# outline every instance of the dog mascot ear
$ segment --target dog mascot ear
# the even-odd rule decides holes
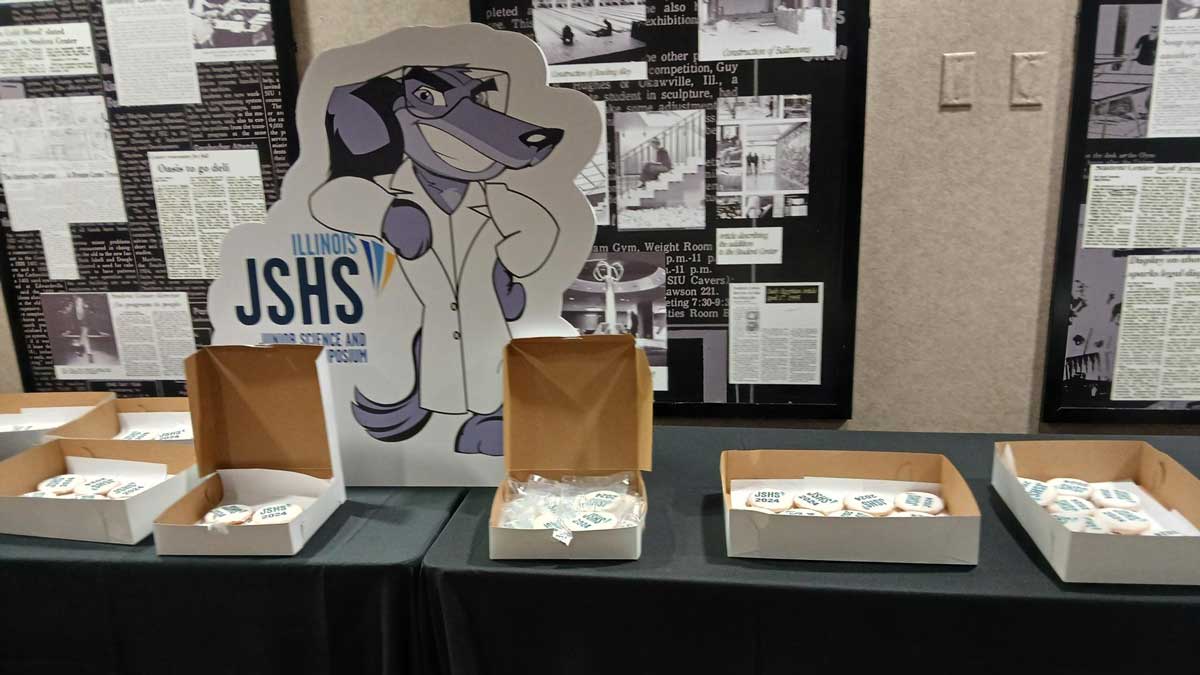
[[[328,104],[325,123],[330,155],[330,180],[345,176],[351,176],[371,180],[376,176],[395,173],[404,160],[404,145],[401,127],[395,116],[396,105],[403,100],[403,82],[387,77],[376,77],[361,83],[341,86],[334,89]]]

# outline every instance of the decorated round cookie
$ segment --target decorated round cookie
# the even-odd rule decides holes
[[[57,495],[67,494],[72,492],[86,481],[87,477],[76,474],[63,474],[41,481],[37,487],[38,491],[50,493]]]
[[[805,508],[793,508],[781,512],[780,515],[792,516],[815,517],[824,517],[825,514],[817,510]]]
[[[253,514],[253,509],[249,506],[242,504],[227,504],[215,508],[206,513],[203,520],[207,524],[215,524],[238,525],[243,524],[249,520]]]
[[[848,495],[845,500],[846,509],[865,513],[872,516],[886,516],[894,510],[894,500],[875,492],[864,492]]]
[[[1096,520],[1116,534],[1129,535],[1137,535],[1151,528],[1154,524],[1149,518],[1142,514],[1125,508],[1104,508],[1097,511],[1095,515]]]
[[[254,525],[282,523],[287,523],[299,516],[303,512],[303,508],[296,504],[292,503],[277,503],[260,507],[255,510],[248,523]]]
[[[613,529],[617,523],[617,519],[613,514],[603,511],[590,511],[581,513],[570,519],[566,524],[568,529],[575,531],[589,531]]]
[[[897,495],[894,504],[896,508],[906,512],[916,512],[934,515],[942,512],[946,506],[940,496],[931,493],[916,491],[909,491]]]
[[[1032,479],[1020,478],[1018,479],[1028,496],[1041,506],[1046,507],[1057,498],[1057,492],[1055,488],[1044,482]]]
[[[753,490],[747,500],[747,505],[751,507],[755,507],[778,513],[793,507],[793,500],[789,493],[783,490],[771,488]]]
[[[847,509],[831,513],[828,517],[851,518],[871,518],[876,517],[864,512]]]
[[[1060,513],[1072,515],[1092,515],[1096,510],[1096,506],[1091,502],[1085,499],[1076,497],[1065,497],[1059,496],[1046,507],[1050,513]]]
[[[1097,487],[1093,489],[1092,500],[1099,508],[1119,508],[1133,510],[1140,508],[1140,498],[1135,494],[1125,489],[1106,487]]]
[[[98,495],[103,496],[108,494],[113,488],[118,487],[121,483],[118,479],[105,476],[96,476],[88,479],[75,487],[74,492],[79,495]]]
[[[1089,499],[1092,492],[1092,487],[1089,482],[1074,478],[1064,477],[1050,479],[1046,483],[1055,489],[1058,497],[1077,497],[1083,499]]]
[[[793,501],[793,506],[799,510],[813,510],[825,515],[844,509],[844,502],[841,497],[824,491],[816,490],[810,490],[796,495]]]

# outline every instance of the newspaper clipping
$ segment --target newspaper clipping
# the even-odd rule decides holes
[[[117,166],[113,150],[105,101],[99,96],[25,99],[0,99],[0,176],[7,201],[10,224],[14,231],[41,230],[51,279],[77,279],[78,273],[68,226],[73,223],[94,222],[126,222],[126,213]]]
[[[1169,164],[1094,164],[1090,168],[1085,221],[1084,248],[1200,248],[1200,163],[1173,163]]]
[[[201,103],[200,90],[193,52],[193,42],[187,5],[181,0],[103,0],[104,14],[119,104],[123,106],[147,106]]]
[[[1200,137],[1200,3],[1195,0],[1165,0],[1162,4],[1162,11],[1157,40],[1157,51],[1147,137]]]
[[[730,335],[729,380],[735,384],[818,385],[821,381],[821,346],[823,311],[823,283],[770,283],[766,284],[731,284],[730,289]]]
[[[264,223],[266,212],[259,155],[256,149],[219,151],[165,152],[148,152],[156,205],[169,279],[216,279],[219,275],[220,247],[226,233],[235,225]]]
[[[1132,256],[1128,261],[1112,397],[1113,401],[1185,401],[1200,400],[1200,255]]]
[[[187,295],[183,293],[47,293],[42,295],[42,308],[50,338],[56,377],[63,380],[141,380],[184,379],[183,360],[196,349]]]
[[[84,22],[76,23],[48,24],[25,26],[0,26],[0,77],[23,77],[82,75],[97,73],[96,62],[89,23]]]

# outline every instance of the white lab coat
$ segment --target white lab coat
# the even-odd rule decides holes
[[[397,259],[404,277],[423,307],[421,319],[422,345],[419,369],[421,406],[427,410],[450,414],[494,412],[502,401],[501,375],[503,351],[511,336],[494,289],[492,277],[496,258],[517,278],[535,273],[549,259],[558,237],[559,226],[542,206],[525,195],[509,190],[505,183],[471,183],[460,206],[450,215],[441,210],[417,181],[411,162],[406,161],[391,179],[388,191],[357,178],[340,178],[325,184],[310,197],[312,214],[325,225],[341,231],[378,238],[383,215],[394,197],[417,203],[430,218],[433,238],[431,250],[413,260]],[[364,208],[376,215],[372,218],[359,217]]]

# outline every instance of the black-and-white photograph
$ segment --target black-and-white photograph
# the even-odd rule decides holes
[[[726,217],[757,219],[803,217],[808,215],[807,195],[793,194],[775,194],[773,195],[748,195],[742,198],[739,211],[734,215]]]
[[[112,366],[121,364],[108,296],[104,293],[46,293],[41,295],[41,302],[51,348],[54,366]]]
[[[1200,0],[1166,0],[1166,6],[1164,9],[1164,15],[1167,20],[1195,20],[1200,19]]]
[[[1159,35],[1160,5],[1123,4],[1100,6],[1092,78],[1088,137],[1093,139],[1114,138],[1142,138],[1146,136],[1150,114],[1152,90]]]
[[[701,229],[705,227],[705,123],[703,110],[666,111],[614,113],[615,150],[617,157],[617,229]]]
[[[698,0],[699,22],[699,43],[698,58],[703,61],[754,58],[758,59],[830,56],[836,52],[837,0]]]
[[[592,208],[597,226],[611,226],[609,194],[609,164],[607,130],[607,124],[601,126],[601,135],[596,151],[591,160],[581,171],[574,182],[584,194]],[[602,101],[594,101],[602,120],[606,115],[606,103]]]
[[[533,19],[535,40],[542,49],[549,65],[643,61],[645,57],[644,35],[646,14],[645,0],[534,0]]]
[[[717,173],[717,192],[740,192],[743,187],[744,168],[743,163],[743,152],[741,138],[741,127],[736,125],[718,126]]]
[[[725,125],[748,121],[788,119],[809,119],[811,115],[811,95],[765,95],[759,96],[724,97],[718,100],[718,124]]]
[[[656,389],[666,389],[667,345],[666,273],[665,254],[649,252],[593,253],[563,296],[563,317],[583,335],[606,334],[628,334],[634,337],[638,346],[644,350],[652,370]]]
[[[222,0],[190,0],[193,39],[198,61],[244,61],[274,59],[274,35],[270,3],[266,1]]]
[[[808,192],[810,129],[807,120],[787,123],[747,125],[743,126],[745,171],[744,189],[745,193]]]

